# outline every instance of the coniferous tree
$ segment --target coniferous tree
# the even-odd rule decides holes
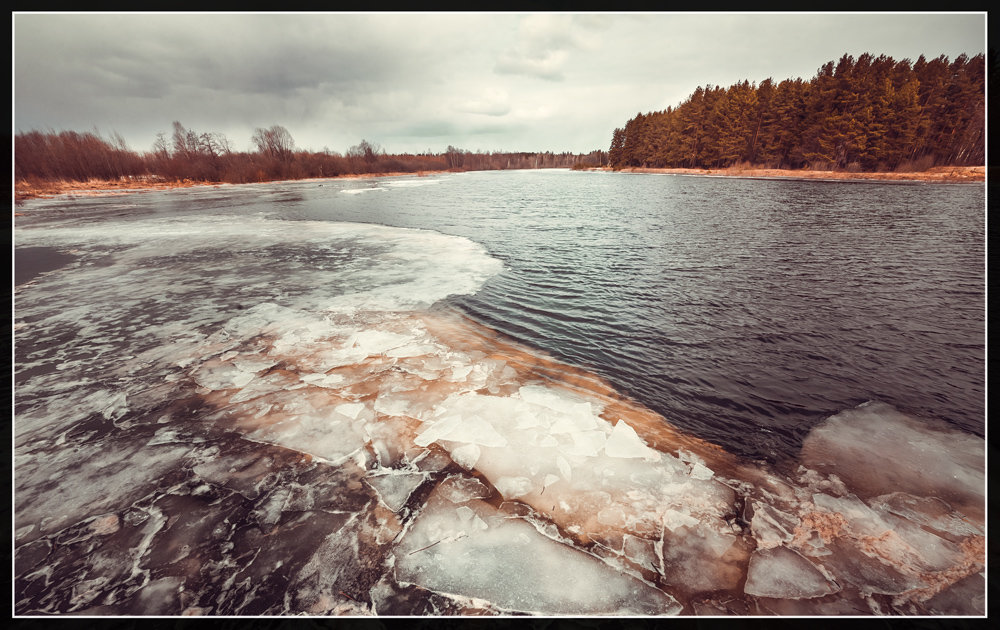
[[[951,63],[944,55],[929,61],[921,55],[915,63],[864,53],[856,59],[848,54],[822,65],[811,80],[787,79],[776,84],[770,77],[757,86],[745,80],[726,88],[699,85],[680,105],[658,112],[641,113],[614,132],[608,161],[611,166],[724,167],[743,162],[785,168],[828,168],[873,171],[950,164],[962,165],[983,164],[985,157],[985,61],[982,54],[970,59],[963,54]]]

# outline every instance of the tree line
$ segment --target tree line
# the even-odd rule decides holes
[[[450,146],[444,153],[389,154],[377,144],[363,140],[343,154],[326,150],[317,152],[297,149],[289,131],[281,125],[255,129],[251,141],[255,151],[236,151],[225,134],[214,132],[196,132],[175,121],[170,135],[158,133],[151,151],[140,153],[130,149],[120,134],[114,133],[107,139],[98,132],[52,131],[17,132],[14,139],[15,181],[71,181],[139,179],[241,183],[294,179],[332,177],[341,175],[401,172],[520,169],[525,168],[564,168],[607,165],[607,153],[599,150],[586,154],[539,152],[472,152]]]
[[[743,164],[772,168],[864,171],[923,170],[935,165],[985,165],[985,60],[982,54],[971,58],[963,54],[951,62],[945,55],[929,61],[922,55],[914,62],[864,53],[856,59],[847,54],[820,67],[812,80],[787,79],[777,83],[769,77],[758,85],[745,80],[726,88],[700,85],[682,104],[659,112],[640,113],[613,132],[608,158],[611,167],[722,168]]]

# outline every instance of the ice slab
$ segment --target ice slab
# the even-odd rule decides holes
[[[829,581],[815,565],[799,554],[783,546],[756,550],[750,559],[745,588],[747,594],[762,597],[786,599],[805,599],[825,596],[838,591],[839,587]]]
[[[870,402],[832,416],[810,432],[803,444],[801,459],[805,467],[824,472],[834,472],[862,498],[901,492],[924,497],[939,497],[954,506],[962,506],[962,512],[980,521],[983,517],[985,496],[984,441],[978,437],[957,431],[940,423],[907,415],[883,403]]]
[[[758,548],[770,548],[793,541],[794,531],[799,522],[798,518],[767,504],[759,502],[753,502],[753,515],[751,521],[751,530],[757,542]]]
[[[605,452],[611,457],[630,458],[640,458],[655,461],[659,459],[659,453],[647,446],[630,426],[624,420],[619,420],[604,445]],[[700,478],[709,478],[711,474],[706,475],[699,470]],[[700,469],[709,470],[702,465]]]
[[[910,521],[931,529],[942,535],[954,537],[979,536],[985,534],[982,528],[951,508],[948,504],[936,497],[917,497],[906,493],[898,492],[876,498],[872,501],[872,505],[902,517]]]
[[[450,500],[434,494],[395,551],[395,572],[397,581],[416,584],[435,592],[485,600],[501,610],[558,615],[658,615],[677,614],[682,608],[674,598],[634,578],[621,573],[599,559],[542,535],[534,526],[518,518],[506,518],[483,501],[472,500],[458,507]],[[567,583],[566,576],[573,576],[571,584]]]
[[[375,489],[383,503],[393,512],[398,512],[404,507],[410,496],[417,488],[427,480],[427,475],[423,473],[386,471],[381,474],[372,474],[364,480]]]

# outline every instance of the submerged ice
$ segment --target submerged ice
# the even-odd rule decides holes
[[[255,217],[240,225],[208,218],[40,229],[17,234],[21,241],[76,249],[82,262],[18,290],[16,295],[15,594],[17,612],[116,614],[437,614],[524,612],[546,614],[762,614],[981,613],[985,545],[983,441],[874,402],[833,416],[808,435],[797,472],[781,474],[673,430],[665,420],[620,395],[592,375],[518,347],[434,302],[476,290],[502,266],[472,241],[429,232],[366,225],[281,221]]]

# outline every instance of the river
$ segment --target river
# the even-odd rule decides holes
[[[17,613],[164,614],[454,614],[468,612],[567,614],[976,614],[982,578],[976,553],[982,542],[985,412],[985,190],[982,184],[815,181],[541,170],[275,183],[27,202],[15,226],[15,597]],[[532,557],[575,568],[592,590],[544,594],[553,576],[527,562]],[[869,538],[889,531],[929,556],[918,558],[871,546]],[[823,537],[815,515],[847,515],[838,535]],[[469,579],[469,556],[494,567]],[[791,575],[806,593],[762,576]],[[608,581],[607,566],[627,581]]]

